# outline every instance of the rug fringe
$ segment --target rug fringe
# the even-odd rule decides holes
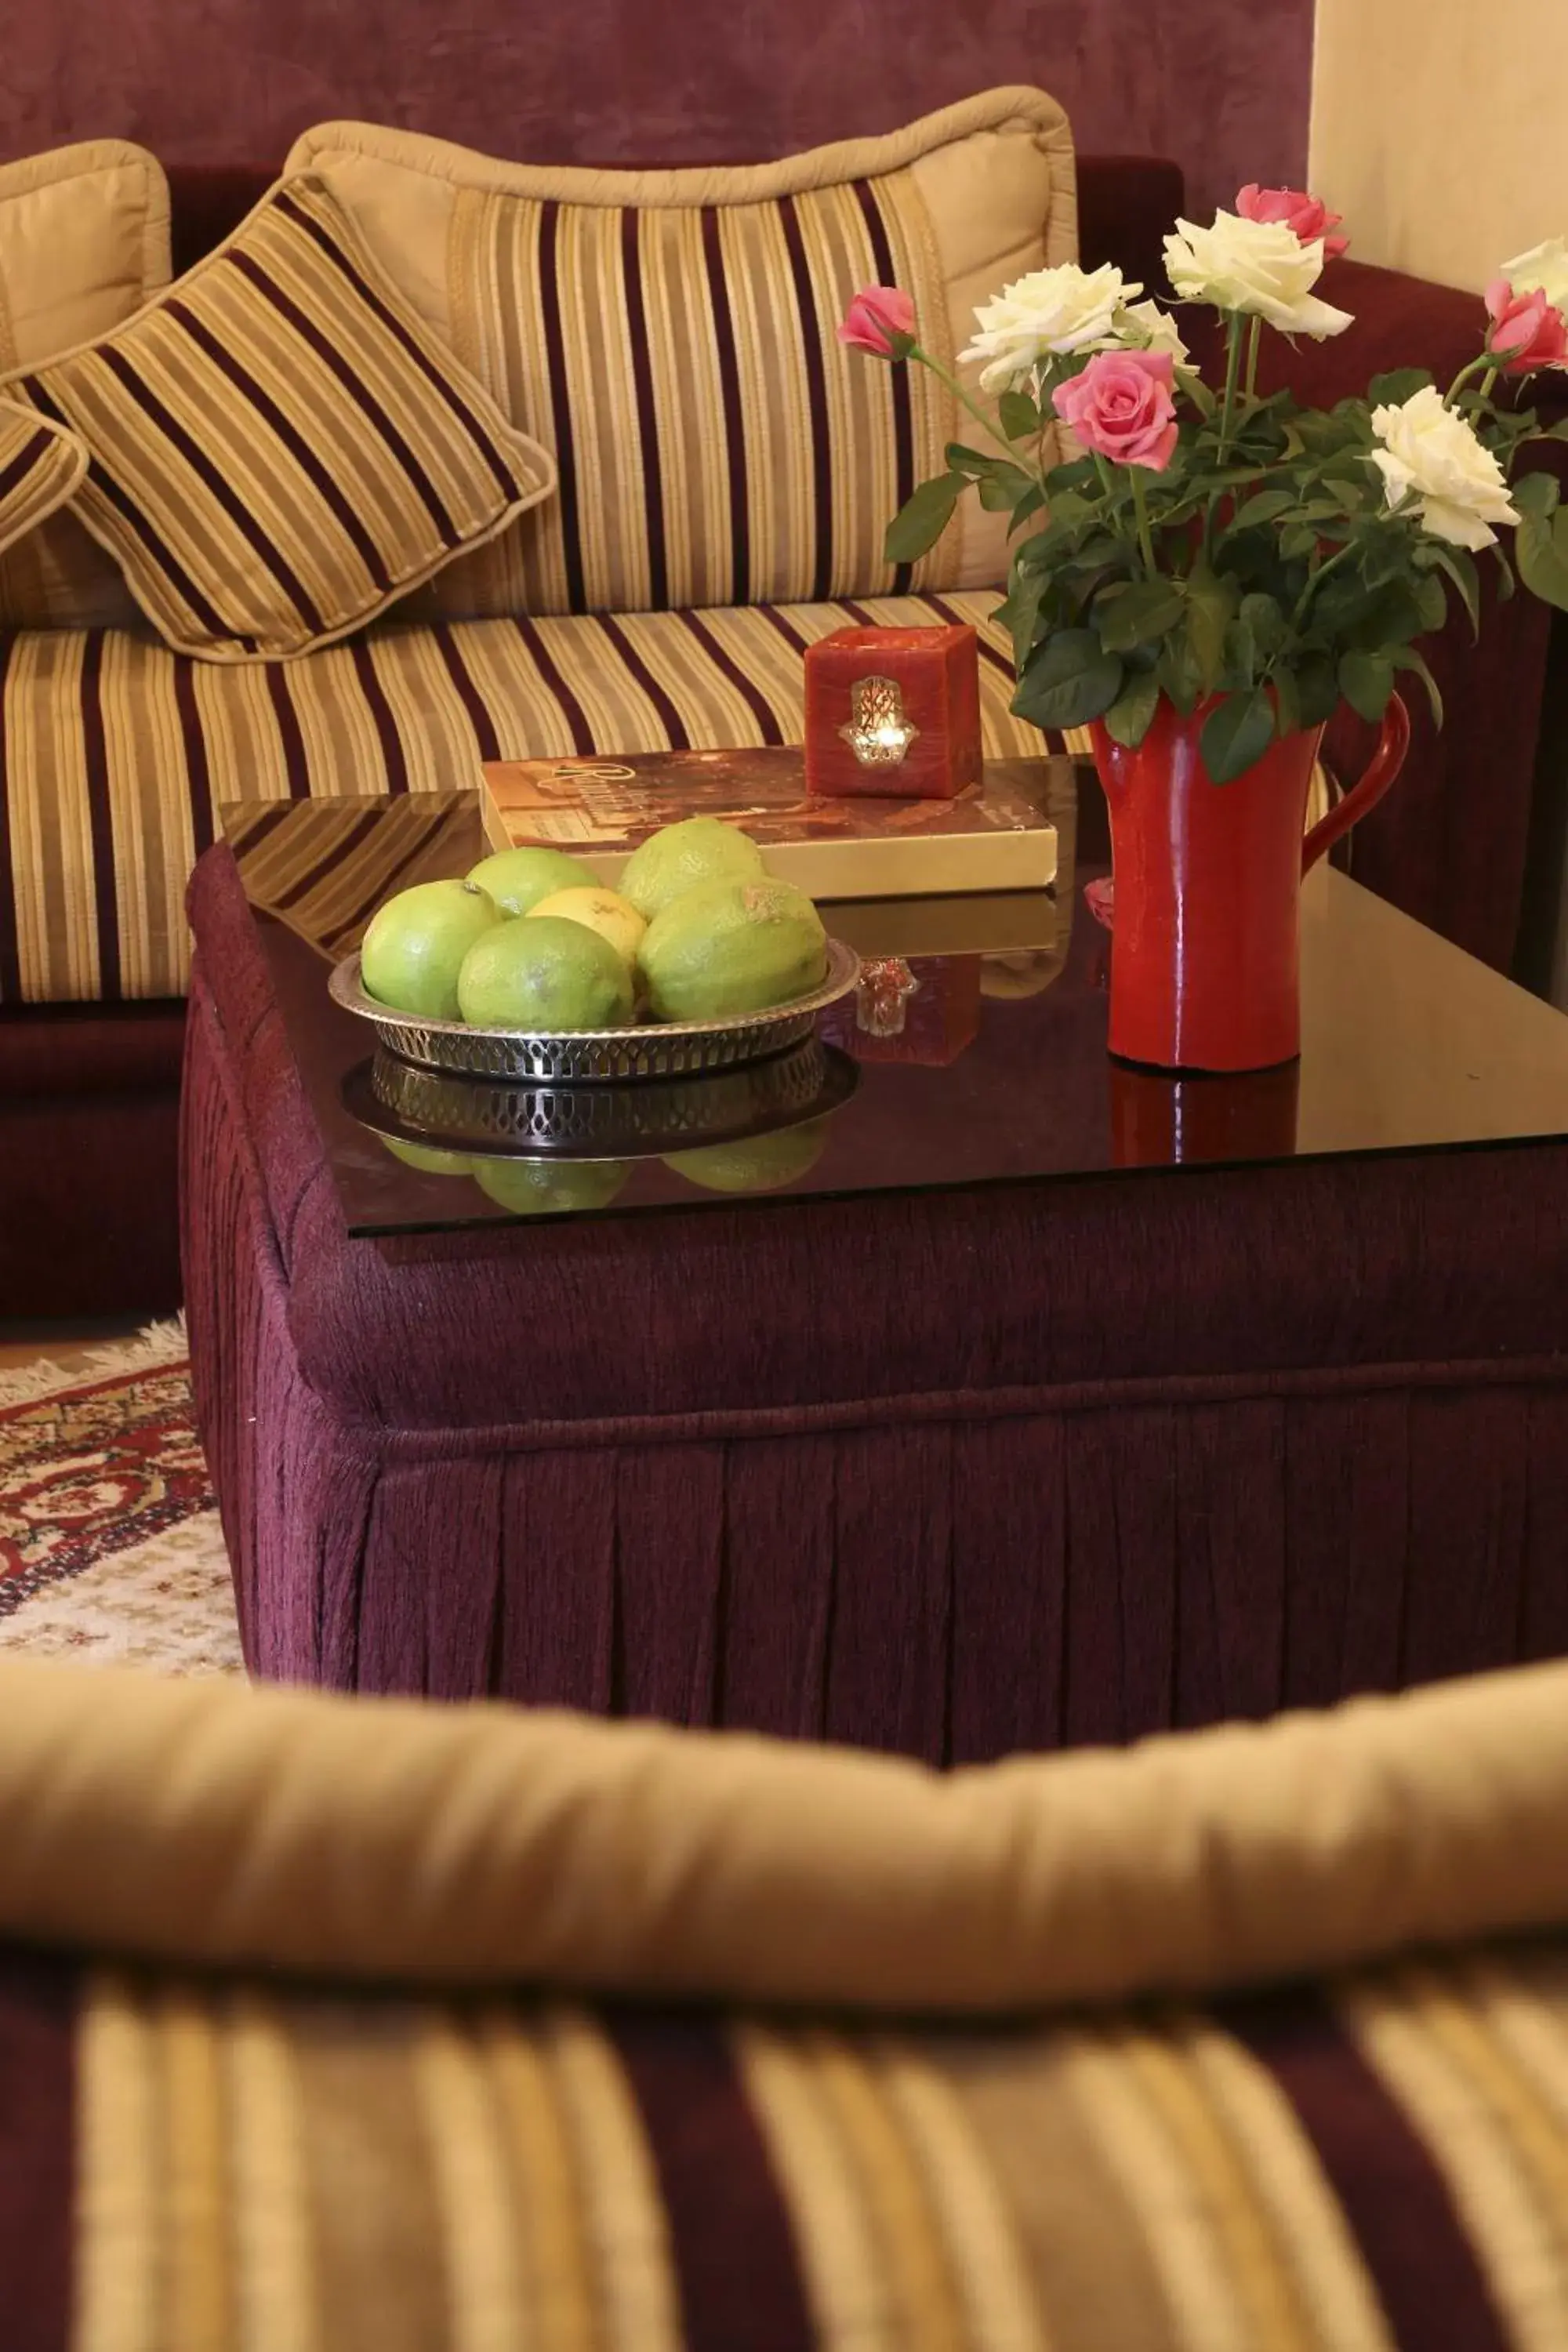
[[[87,1350],[89,1365],[105,1375],[184,1360],[188,1354],[188,1340],[184,1312],[146,1325],[132,1339],[108,1344]]]
[[[37,1402],[52,1394],[100,1380],[182,1361],[188,1355],[188,1343],[183,1314],[151,1324],[132,1339],[91,1347],[81,1351],[83,1360],[68,1367],[47,1358],[0,1372],[0,1409]]]

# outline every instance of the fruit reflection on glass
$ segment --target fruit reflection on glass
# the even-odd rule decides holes
[[[829,1123],[827,1114],[800,1126],[752,1139],[703,1147],[666,1156],[664,1165],[702,1189],[731,1194],[776,1190],[799,1180],[816,1165],[825,1149]]]
[[[382,1135],[380,1139],[388,1153],[406,1166],[423,1173],[458,1176],[468,1176],[473,1171],[473,1162],[469,1155]]]
[[[471,1169],[479,1189],[495,1203],[516,1216],[593,1211],[609,1206],[624,1188],[633,1170],[628,1161],[569,1161],[518,1158],[504,1160],[475,1160]]]
[[[715,1023],[784,1007],[819,986],[827,970],[827,940],[816,907],[804,892],[768,875],[759,846],[737,828],[710,818],[690,818],[659,830],[635,852],[613,890],[575,860],[550,848],[518,847],[484,858],[465,880],[420,884],[392,898],[372,919],[362,949],[361,974],[365,992],[395,1011],[481,1028],[548,1035],[623,1027],[645,1013],[653,1022]]]

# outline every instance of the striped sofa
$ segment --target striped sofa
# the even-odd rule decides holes
[[[165,1307],[178,1298],[174,1212],[175,1115],[188,956],[183,891],[228,798],[410,791],[469,774],[485,757],[792,740],[800,735],[803,647],[846,620],[971,619],[982,633],[984,745],[994,755],[1038,748],[1038,737],[1010,715],[1007,642],[990,616],[995,596],[969,558],[921,593],[931,566],[892,577],[893,594],[839,595],[803,561],[799,595],[775,602],[682,601],[724,590],[660,548],[651,507],[637,559],[594,516],[614,486],[602,478],[612,439],[573,482],[580,541],[611,586],[623,572],[658,610],[581,610],[594,582],[563,573],[564,604],[528,593],[529,616],[479,600],[489,619],[459,619],[460,596],[423,595],[366,632],[295,663],[220,667],[170,652],[138,627],[98,626],[0,632],[0,1296],[12,1314],[61,1314]],[[1380,814],[1355,840],[1367,878],[1498,961],[1510,951],[1528,803],[1528,759],[1488,779],[1487,857],[1500,879],[1478,900],[1473,859],[1458,890],[1440,834],[1464,814],[1428,738],[1405,796],[1420,821]],[[1078,196],[1083,256],[1152,275],[1162,229],[1181,205],[1180,174],[1172,166],[1079,159]],[[185,266],[228,230],[266,184],[261,173],[174,174],[175,268]],[[1437,668],[1460,711],[1452,759],[1458,778],[1471,730],[1506,725],[1532,741],[1537,695],[1519,676],[1544,654],[1532,639],[1497,693],[1465,698],[1440,647]],[[1474,337],[1467,299],[1424,289],[1418,347],[1439,366]],[[1347,383],[1379,364],[1379,309],[1368,285],[1351,289],[1366,317],[1338,361]],[[941,420],[899,416],[888,488],[902,492]],[[626,395],[628,417],[640,415],[647,387],[634,369]],[[891,232],[867,208],[872,250]]]
[[[1024,1760],[940,1779],[892,1759],[586,1720],[173,1684],[11,1661],[0,1672],[0,2257],[6,2352],[1552,2352],[1568,2338],[1568,1679],[1556,1666],[1109,1754]]]

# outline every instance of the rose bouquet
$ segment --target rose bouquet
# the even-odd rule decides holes
[[[1224,375],[1212,384],[1193,362],[1175,320],[1112,267],[1041,268],[976,310],[976,332],[960,363],[979,363],[979,400],[920,346],[912,302],[900,289],[869,288],[855,299],[838,334],[852,348],[934,369],[977,425],[979,444],[951,443],[946,472],[921,485],[888,529],[889,561],[912,562],[934,542],[966,492],[1010,516],[1012,552],[1003,617],[1014,640],[1018,714],[1050,730],[1100,723],[1113,744],[1136,750],[1163,705],[1201,719],[1202,760],[1212,781],[1227,783],[1256,765],[1276,740],[1320,729],[1342,699],[1370,721],[1383,717],[1402,671],[1419,677],[1441,722],[1437,690],[1417,641],[1442,625],[1456,593],[1479,626],[1479,555],[1552,604],[1568,609],[1568,520],[1553,475],[1520,467],[1531,442],[1568,436],[1516,400],[1520,378],[1568,365],[1568,242],[1557,240],[1518,257],[1486,294],[1487,325],[1476,359],[1444,390],[1419,368],[1388,373],[1326,413],[1257,388],[1262,332],[1324,339],[1352,322],[1313,292],[1326,259],[1345,248],[1337,218],[1309,195],[1250,186],[1206,228],[1182,220],[1165,244],[1167,272],[1179,299],[1215,308],[1224,325]],[[1050,463],[1060,427],[1067,454]]]

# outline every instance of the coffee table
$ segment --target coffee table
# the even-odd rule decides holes
[[[474,794],[237,809],[192,883],[196,953],[184,1115],[184,1241],[197,1409],[231,1549],[247,1660],[256,1674],[369,1690],[506,1697],[862,1742],[947,1763],[1270,1710],[1568,1650],[1568,1022],[1327,867],[1304,895],[1304,1053],[1298,1067],[1246,1080],[1179,1080],[1111,1066],[1104,1049],[1109,942],[1080,898],[1107,858],[1097,786],[1066,762],[1039,762],[1035,780],[1064,830],[1057,896],[829,910],[829,923],[874,961],[867,989],[825,1023],[827,1093],[731,1111],[726,1136],[773,1126],[740,1175],[796,1171],[777,1191],[729,1194],[633,1150],[622,1188],[592,1211],[517,1219],[468,1177],[420,1172],[389,1153],[363,1027],[327,1000],[326,971],[385,889],[470,863],[480,848]]]

